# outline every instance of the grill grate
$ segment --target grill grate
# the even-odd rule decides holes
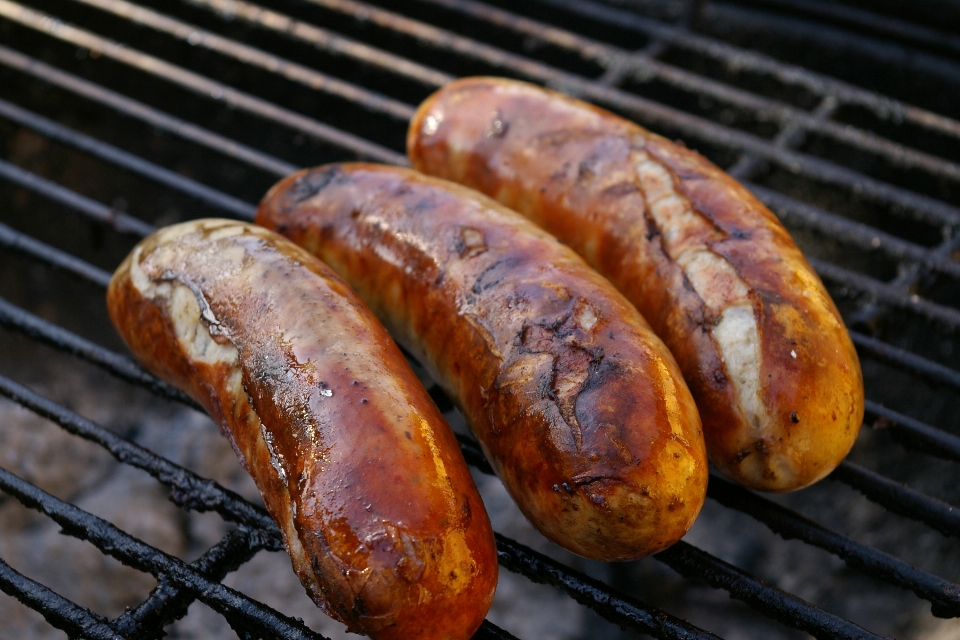
[[[858,55],[889,63],[890,46],[922,48],[909,62],[922,79],[937,78],[951,95],[960,87],[954,39],[926,27],[902,26],[861,10],[832,8],[818,1],[674,2],[673,24],[648,17],[657,13],[643,0],[596,2],[538,0],[505,10],[498,0],[421,0],[415,1],[285,0],[272,9],[234,0],[141,1],[138,6],[121,0],[0,1],[0,34],[23,51],[0,44],[0,75],[14,89],[0,89],[0,125],[34,133],[94,162],[103,176],[120,169],[151,193],[163,193],[213,214],[250,219],[263,186],[305,164],[356,157],[403,165],[403,131],[418,99],[461,73],[493,73],[535,81],[596,102],[658,131],[681,137],[736,175],[796,233],[845,313],[867,373],[867,416],[906,447],[960,462],[960,436],[934,425],[943,419],[891,392],[892,410],[876,401],[899,379],[909,391],[925,384],[948,416],[960,389],[959,362],[939,350],[960,326],[958,231],[960,224],[960,124],[953,114],[920,108],[703,34],[727,30],[733,43],[772,20],[771,11],[826,21],[805,26],[812,41],[831,43],[837,22],[858,35],[849,39]],[[279,532],[263,511],[224,487],[181,467],[1,374],[0,394],[155,477],[183,510],[213,512],[238,526],[189,565],[0,468],[0,490],[42,513],[75,537],[159,580],[154,593],[112,621],[70,601],[0,560],[0,587],[74,638],[154,638],[198,600],[220,613],[240,637],[321,637],[299,622],[219,583],[262,550],[279,550]],[[814,545],[859,571],[928,600],[936,616],[960,617],[960,585],[813,521],[778,499],[760,497],[713,476],[709,496],[718,506],[747,514],[782,537]],[[547,583],[616,625],[661,638],[717,638],[714,634],[633,596],[631,580],[598,579],[498,533],[500,564],[534,582]],[[881,637],[685,541],[654,558],[683,576],[722,590],[783,625],[823,639]],[[0,186],[40,198],[40,209],[70,210],[122,246],[150,232],[160,212],[144,208],[139,217],[105,204],[78,180],[52,178],[13,160],[0,160]],[[122,355],[2,298],[0,325],[191,408],[194,404]],[[885,508],[950,537],[960,535],[960,518],[950,504],[848,460],[830,477]],[[88,259],[56,247],[64,240],[8,218],[0,227],[0,246],[45,268],[56,267],[102,290],[114,264],[93,252]],[[82,109],[102,120],[122,116],[144,138],[161,131],[177,154],[219,159],[256,178],[232,181],[197,168],[205,161],[149,160],[101,126],[93,136],[80,130]],[[491,473],[475,443],[463,439],[464,455],[478,470]],[[511,638],[511,634],[486,621],[476,637]],[[50,92],[83,107],[50,109]],[[899,455],[893,442],[883,442],[881,455]],[[849,123],[851,108],[871,115]],[[66,115],[65,121],[43,115],[50,110]],[[789,504],[804,505],[804,491]]]

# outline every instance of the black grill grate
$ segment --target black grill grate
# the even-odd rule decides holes
[[[138,6],[119,0],[0,2],[0,125],[31,132],[88,158],[105,177],[118,169],[146,190],[195,205],[203,213],[251,219],[261,189],[302,165],[356,157],[404,165],[403,132],[417,100],[462,73],[489,73],[531,80],[583,97],[696,147],[740,178],[779,215],[799,239],[842,307],[867,373],[867,418],[906,447],[960,462],[960,436],[934,425],[956,407],[960,362],[942,351],[959,326],[960,121],[934,97],[920,91],[915,107],[817,71],[734,45],[759,29],[802,18],[805,38],[835,48],[837,29],[848,29],[850,54],[893,65],[892,50],[913,51],[908,64],[919,85],[936,81],[945,95],[960,95],[956,39],[931,27],[897,22],[861,9],[834,7],[820,1],[681,2],[538,0],[517,7],[500,1],[430,0],[366,3],[349,0],[283,0],[271,8],[232,0],[141,1]],[[169,488],[172,500],[185,510],[213,511],[238,526],[193,563],[185,563],[0,469],[0,489],[121,562],[157,577],[158,586],[141,604],[111,621],[71,602],[0,560],[0,587],[74,638],[154,638],[199,599],[223,616],[240,637],[321,637],[298,622],[220,584],[221,579],[261,551],[279,549],[279,532],[261,508],[2,375],[0,394],[110,452],[119,462],[144,470]],[[836,532],[773,499],[761,497],[713,477],[709,497],[720,506],[747,514],[786,539],[795,538],[844,560],[852,568],[926,599],[937,616],[960,617],[960,585]],[[498,534],[501,565],[532,580],[551,585],[612,623],[660,638],[711,638],[715,635],[630,595],[631,581],[603,582]],[[875,638],[880,636],[683,541],[655,558],[685,577],[721,589],[783,625],[820,638]],[[10,160],[0,160],[0,201],[15,193],[31,193],[48,209],[76,213],[120,246],[150,232],[159,212],[145,209],[139,217],[103,202],[79,180],[54,178]],[[30,312],[29,296],[16,304],[0,299],[0,324],[168,399],[195,406],[126,357]],[[847,461],[829,478],[853,488],[869,500],[951,538],[960,535],[960,519],[951,505],[859,464]],[[56,248],[64,239],[6,215],[0,229],[4,259],[57,268],[103,289],[115,264]],[[89,113],[101,121],[120,118],[142,137],[132,143],[103,124],[82,133]],[[167,138],[174,159],[133,151],[160,132]],[[231,179],[202,168],[212,158],[252,178]],[[490,473],[476,445],[461,441],[468,463]],[[887,388],[904,380],[920,404],[911,405]],[[476,637],[514,637],[487,621]],[[940,415],[921,406],[926,397],[935,398]],[[176,153],[193,158],[181,171]],[[898,450],[894,442],[883,441],[884,453]]]

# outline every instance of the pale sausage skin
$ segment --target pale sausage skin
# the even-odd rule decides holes
[[[473,187],[510,206],[567,243],[610,280],[634,303],[675,355],[698,404],[711,462],[725,475],[750,488],[772,491],[793,491],[823,478],[841,462],[857,438],[863,415],[863,382],[857,354],[836,308],[822,284],[775,216],[744,188],[703,157],[597,107],[528,84],[495,78],[472,78],[451,83],[422,103],[408,133],[408,154],[415,169]]]
[[[631,304],[574,252],[520,216],[476,192],[404,169],[362,164],[328,166],[295,174],[278,183],[262,201],[256,222],[279,231],[324,260],[354,287],[398,340],[424,364],[461,407],[490,462],[525,515],[547,538],[581,555],[600,560],[629,560],[659,551],[679,539],[692,524],[705,498],[707,463],[697,410],[672,356]]]
[[[269,513],[279,525],[296,573],[317,605],[353,630],[380,640],[421,637],[443,640],[466,640],[479,627],[491,603],[498,573],[496,550],[489,520],[452,432],[384,328],[343,281],[317,259],[276,234],[250,224],[221,220],[200,220],[162,229],[140,243],[116,271],[107,293],[111,319],[133,353],[150,371],[185,391],[206,408],[221,427],[260,490]]]

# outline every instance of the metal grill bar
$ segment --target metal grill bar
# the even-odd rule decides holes
[[[745,180],[762,171],[765,162],[750,154],[743,154],[730,170],[730,174],[738,179]],[[796,148],[806,140],[807,134],[798,126],[788,123],[783,125],[775,140],[775,144],[781,148]],[[941,246],[925,254],[937,263],[957,265],[945,261],[952,251],[951,229],[943,229],[945,239]],[[863,246],[866,239],[865,234],[852,223],[841,221],[833,226],[840,236],[852,236],[852,241]],[[908,291],[920,275],[920,269],[908,269],[909,274],[903,277],[903,269],[893,283],[894,288],[904,292]],[[823,99],[815,111],[815,118],[822,119],[829,117],[837,108],[837,101],[828,96]],[[863,305],[854,317],[865,322],[868,317],[875,317],[884,311],[874,302]],[[870,246],[882,246],[883,242],[891,239],[885,233],[883,238],[879,235],[870,239]],[[815,210],[804,211],[801,205],[786,213],[796,215],[801,212],[809,217],[815,215]],[[775,192],[770,191],[766,195],[766,202],[770,204],[784,198]],[[891,251],[898,253],[909,252],[913,254],[917,253],[908,247],[899,247]],[[929,270],[930,266],[924,265],[924,271]]]
[[[865,403],[865,410],[866,414],[875,416],[885,422],[874,427],[887,428],[894,432],[905,444],[931,455],[946,459],[960,462],[960,438],[900,413],[882,406],[868,399]]]
[[[148,9],[131,4],[122,0],[73,0],[79,3],[94,7],[132,22],[172,36],[191,45],[207,49],[242,62],[274,73],[313,89],[321,91],[356,104],[372,112],[383,114],[404,122],[408,121],[414,113],[414,107],[377,93],[246,45],[219,36],[215,34]]]
[[[578,54],[605,67],[615,64],[620,75],[629,73],[643,80],[658,79],[669,85],[698,96],[706,96],[751,112],[757,121],[775,121],[784,126],[788,124],[841,141],[877,155],[901,168],[919,168],[933,175],[960,181],[960,165],[889,140],[868,132],[819,118],[783,102],[763,97],[656,60],[643,52],[632,52],[569,32],[513,13],[470,0],[418,0],[422,2],[444,7],[518,33],[541,42],[552,44]]]
[[[824,184],[835,185],[856,193],[859,198],[889,207],[892,213],[897,213],[897,206],[912,214],[913,218],[937,224],[960,224],[960,209],[931,198],[875,180],[860,173],[825,160],[781,148],[772,143],[745,132],[735,130],[624,91],[602,85],[538,62],[366,4],[352,0],[304,0],[320,6],[371,22],[394,32],[401,33],[440,50],[478,60],[515,76],[521,76],[606,105],[638,118],[653,126],[678,131],[687,141],[698,140],[716,146],[748,152],[787,170]]]
[[[257,26],[310,45],[322,51],[351,58],[377,68],[388,70],[432,88],[438,88],[454,80],[454,76],[367,45],[319,27],[241,0],[180,0],[188,4],[213,11],[226,19],[241,19]]]
[[[214,481],[205,479],[139,446],[116,435],[93,422],[41,396],[4,376],[0,376],[0,393],[39,415],[51,420],[73,434],[96,443],[103,447],[121,462],[141,469],[171,488],[171,499],[182,508],[199,511],[215,511],[227,520],[255,527],[264,533],[263,547],[272,550],[282,550],[279,530],[266,513],[259,507],[252,505]],[[604,597],[591,600],[587,604],[598,611],[601,615],[605,615],[610,598],[621,598],[626,602],[631,600],[638,609],[631,614],[648,619],[666,619],[671,623],[667,627],[681,629],[690,626],[657,609],[608,590]],[[589,586],[577,587],[577,579],[572,577],[567,580],[569,585],[584,593],[590,591]],[[512,548],[520,549],[525,554],[536,553],[511,540]],[[511,561],[515,564],[528,562],[515,558]],[[522,572],[526,575],[533,569],[525,568]],[[619,624],[623,621],[613,620]]]
[[[74,45],[99,51],[105,56],[205,97],[223,101],[224,104],[304,133],[351,152],[358,156],[392,164],[406,164],[406,157],[379,145],[233,88],[229,86],[91,33],[65,24],[46,14],[37,12],[7,0],[0,0],[0,15],[37,31]]]
[[[0,246],[51,265],[57,268],[62,269],[105,288],[109,285],[111,274],[71,255],[14,230],[0,222]]]
[[[299,167],[259,151],[203,128],[165,113],[154,108],[46,64],[0,45],[0,63],[116,111],[124,115],[141,121],[159,130],[172,134],[279,177],[285,176],[297,171]]]
[[[174,388],[150,374],[132,359],[104,348],[26,311],[0,297],[0,325],[11,329],[96,365],[121,379],[145,388],[162,397],[174,400],[192,408],[203,411],[198,405],[179,390]]]
[[[822,279],[842,285],[838,294],[845,297],[855,297],[865,294],[873,301],[888,305],[920,316],[929,320],[935,321],[951,332],[960,327],[960,311],[923,299],[918,294],[907,294],[899,287],[881,282],[872,278],[809,256],[808,261]]]
[[[85,135],[4,100],[0,99],[0,116],[44,135],[49,138],[86,152],[98,158],[187,194],[209,205],[241,218],[252,219],[256,211],[255,206],[197,182],[123,150]]]
[[[901,262],[911,263],[955,277],[956,266],[945,259],[941,249],[931,251],[888,234],[867,236],[873,230],[865,226],[859,226],[839,218],[831,218],[832,214],[820,211],[813,208],[803,209],[808,206],[794,201],[774,192],[770,192],[774,198],[786,198],[786,202],[780,204],[796,206],[801,208],[780,212],[786,219],[792,214],[795,219],[793,224],[803,225],[807,219],[809,228],[818,229],[833,236],[843,235],[843,241],[868,251],[876,250]],[[699,577],[716,582],[726,580],[735,586],[727,588],[737,597],[737,593],[750,595],[754,588],[759,589],[760,596],[755,600],[761,603],[761,610],[765,601],[773,617],[785,622],[789,625],[807,630],[816,628],[818,637],[876,637],[870,635],[864,636],[855,634],[860,632],[867,633],[860,630],[849,636],[841,635],[847,631],[837,632],[831,627],[833,620],[819,617],[818,610],[811,610],[805,602],[799,605],[802,612],[799,618],[792,618],[791,607],[798,606],[793,602],[781,603],[776,592],[753,577],[745,574],[741,576],[736,572],[744,573],[732,566],[727,574],[716,567],[724,565],[720,560],[707,556],[707,568],[701,567]],[[915,307],[911,311],[929,319],[938,319],[952,330],[956,325],[956,319],[949,315],[952,309],[910,296],[892,285],[886,285],[871,278],[857,279],[857,274],[840,269],[833,272],[833,281],[839,284],[841,289],[852,289],[842,294],[861,296],[877,299],[876,293],[889,294],[890,298],[879,300],[887,305],[892,303],[888,300],[893,300],[899,308],[908,308],[916,302],[925,303],[930,307],[919,306]],[[881,490],[878,500],[891,500],[895,503],[907,503],[902,509],[915,512],[909,517],[916,517],[936,528],[938,523],[954,531],[956,526],[950,506],[936,501],[916,492],[901,494],[894,492],[889,496],[885,496]],[[945,379],[949,380],[951,375],[960,375],[949,369],[919,358],[918,362],[892,354],[888,349],[881,347],[875,350],[883,354],[879,357],[934,381]],[[866,483],[867,493],[877,494],[878,489],[882,490],[890,481],[879,476],[870,478],[868,471]],[[911,214],[914,220],[926,215],[924,219],[935,224],[955,224],[938,213],[930,214],[916,211]],[[694,549],[692,552],[682,547],[674,553],[683,557],[691,564],[699,554],[706,555]],[[276,160],[246,147],[245,151],[251,151],[257,161]],[[10,325],[16,328],[16,324],[28,324],[24,318],[15,318]],[[49,336],[54,332],[49,331],[50,327],[45,327],[36,334]],[[910,427],[903,429],[897,426],[898,431],[914,434],[917,430]],[[362,54],[375,57],[372,47]],[[92,4],[101,4],[110,0],[92,0]],[[850,480],[842,480],[852,485],[862,479]],[[789,136],[790,122],[782,133]],[[601,590],[598,595],[602,599],[609,593]],[[32,69],[27,72],[36,77],[41,77]],[[874,244],[874,238],[878,239],[881,246],[877,248]],[[920,426],[933,431],[937,430],[917,422]],[[559,575],[564,577],[564,569],[558,567]],[[196,4],[205,0],[187,0]],[[0,318],[3,318],[2,309],[3,305],[0,303]],[[222,138],[218,143],[231,142]],[[712,573],[717,573],[723,577],[719,579]],[[111,6],[119,6],[118,3],[110,2]],[[407,72],[414,72],[413,68],[408,68]],[[941,436],[953,438],[941,432]],[[105,104],[105,100],[98,100],[101,104]],[[201,133],[211,133],[200,129]],[[283,171],[288,174],[292,169]],[[342,46],[341,42],[333,46]],[[4,54],[0,48],[0,57]],[[41,254],[40,259],[47,260]],[[489,637],[504,637],[498,635]],[[822,219],[818,221],[818,214]],[[894,413],[888,412],[888,416]]]
[[[185,615],[188,607],[195,599],[192,594],[176,587],[166,577],[161,577],[157,586],[147,599],[134,608],[129,609],[109,625],[129,640],[144,636],[143,630],[153,636],[152,630],[160,629]],[[242,526],[231,531],[189,566],[206,578],[219,582],[229,573],[234,571],[260,551],[270,546],[264,543],[263,536],[256,530]]]
[[[18,393],[21,397],[16,397],[6,392],[0,387],[0,392],[10,395],[23,404],[29,408],[33,410],[37,410],[37,408],[41,408],[41,414],[56,420],[59,422],[62,419],[77,421],[81,423],[88,423],[84,425],[89,431],[92,424],[79,416],[71,415],[69,411],[62,410],[52,403],[49,403],[49,401],[45,401],[36,394],[28,391],[21,387],[19,389],[15,388],[20,385],[15,385],[17,386],[13,387],[15,393]],[[482,454],[479,450],[479,448],[474,445],[472,446],[477,449],[472,453],[476,454],[473,457],[480,459],[482,459]],[[23,402],[23,396],[25,393],[31,395],[32,402]],[[54,407],[52,413],[59,414],[59,418],[55,415],[51,415],[50,406]],[[113,434],[105,433],[104,434],[105,430],[100,430],[102,435],[106,435],[109,437]],[[46,404],[48,408],[44,409],[39,405]],[[468,452],[468,448],[464,446],[465,454],[469,453]],[[2,386],[4,381],[0,378],[0,386]],[[113,436],[114,439],[120,441],[120,439]],[[134,462],[132,463],[136,466],[141,466]],[[819,614],[818,614],[813,617],[818,618]],[[130,459],[126,461],[130,464]],[[468,460],[471,456],[467,455]],[[182,500],[177,500],[178,502],[182,502]],[[73,431],[73,430],[74,429],[67,429]],[[82,433],[77,435],[83,435]],[[176,488],[175,493],[176,495]]]
[[[0,298],[0,325],[16,330],[95,364],[114,375],[198,410],[203,411],[193,400],[149,374],[130,359],[98,346],[70,332],[39,318]],[[948,536],[960,536],[960,514],[954,507],[907,489],[888,479],[849,462],[845,462],[829,477],[854,487],[871,500],[894,512],[923,522]],[[462,451],[469,464],[488,474],[494,474],[478,445],[473,441],[460,437]]]
[[[867,351],[874,357],[884,362],[893,364],[930,382],[947,386],[960,391],[960,373],[954,370],[916,355],[906,350],[895,347],[876,339],[860,333],[851,331],[851,337],[855,345],[859,348]]]
[[[849,564],[885,581],[911,591],[931,603],[934,615],[942,617],[960,617],[960,585],[913,567],[898,558],[854,541],[769,500],[762,498],[715,475],[711,475],[707,495],[723,505],[746,513],[786,539],[794,538],[826,550],[843,559]]]
[[[847,31],[828,26],[805,21],[803,25],[812,40],[816,41],[820,46],[841,46],[845,49],[866,55],[876,61],[892,64],[902,64],[908,61],[911,67],[936,76],[938,80],[953,83],[960,83],[960,69],[948,59],[922,51],[912,50]],[[715,20],[719,19],[734,22],[739,25],[748,25],[751,30],[761,30],[769,34],[792,33],[796,26],[795,22],[773,14],[747,11],[730,5],[712,7],[711,16]]]
[[[171,499],[182,508],[197,511],[215,511],[226,520],[254,527],[274,535],[271,549],[278,550],[282,548],[278,530],[266,511],[245,501],[238,495],[215,482],[201,477],[188,470],[165,459],[142,447],[119,436],[88,419],[48,399],[4,376],[0,376],[0,393],[35,413],[56,423],[70,433],[100,445],[120,462],[145,471],[160,482],[171,488]]]
[[[869,499],[897,514],[923,522],[946,536],[960,537],[960,510],[948,504],[911,489],[851,462],[845,461],[828,477],[853,487]]]
[[[83,423],[89,423],[85,425],[88,431],[92,425],[95,430],[99,430],[101,435],[105,435],[109,438],[112,434],[110,434],[104,430],[97,428],[88,421],[75,415],[75,414],[71,416],[67,410],[63,410],[57,407],[53,403],[49,403],[49,401],[45,401],[36,394],[28,391],[21,387],[18,390],[16,383],[13,383],[13,391],[20,393],[16,394],[22,397],[16,397],[8,392],[2,388],[5,382],[1,377],[0,380],[0,392],[15,398],[19,402],[21,402],[25,406],[33,410],[37,410],[42,405],[47,405],[47,409],[39,411],[41,414],[56,420],[58,422],[60,422],[60,419],[66,418]],[[477,449],[474,453],[476,457],[482,459],[482,455],[476,445],[472,446]],[[59,418],[56,416],[51,414],[50,408],[52,405],[54,413],[59,414]],[[580,588],[581,591],[590,591],[589,585],[586,587]],[[31,396],[28,398],[31,402],[24,402],[24,395]],[[599,601],[599,604],[603,604],[607,600],[604,598]],[[117,441],[123,441],[115,436],[111,437]],[[106,447],[113,453],[114,452],[110,447]],[[813,617],[818,618],[820,614],[818,614]],[[135,463],[133,463],[137,466],[142,466]],[[182,501],[177,500],[178,503]],[[73,431],[73,430],[74,429],[67,429]],[[160,477],[161,481],[164,480]],[[83,435],[82,433],[77,435]],[[466,449],[464,453],[467,453]],[[524,573],[527,574],[526,570]],[[580,597],[583,598],[582,594]],[[181,493],[183,490],[181,488]],[[176,494],[176,488],[175,491]]]
[[[204,576],[188,564],[147,544],[115,527],[106,521],[52,496],[31,485],[5,469],[0,468],[0,489],[19,500],[24,505],[43,513],[59,524],[65,533],[79,539],[89,541],[104,553],[117,559],[126,565],[150,573],[159,579],[165,578],[181,589],[188,591],[241,629],[286,638],[302,640],[323,640],[324,637],[308,629],[299,621],[286,617],[263,604]]]
[[[496,626],[488,620],[484,620],[478,630],[474,635],[472,640],[517,640],[516,636]]]
[[[786,85],[799,86],[820,97],[832,96],[843,103],[865,107],[884,120],[893,118],[912,123],[960,140],[960,122],[947,117],[882,96],[836,79],[793,65],[781,62],[763,54],[737,47],[626,11],[588,0],[536,0],[541,4],[562,9],[570,13],[660,39],[670,44],[724,63],[728,68],[748,71],[768,76]]]
[[[888,285],[863,275],[844,269],[823,261],[811,258],[810,262],[823,278],[841,284],[847,291],[841,290],[841,295],[850,295],[851,288],[857,296],[867,294],[875,301],[901,308],[939,322],[952,330],[960,326],[960,311],[925,300],[915,295],[908,295],[896,286]],[[142,236],[151,233],[153,227],[125,214],[115,212],[103,205],[21,169],[0,159],[0,176],[14,180],[18,183],[99,220],[111,222],[117,230],[130,231]],[[24,251],[30,247],[29,242],[22,241]]]
[[[0,177],[37,193],[49,199],[81,213],[122,233],[131,233],[142,236],[147,235],[153,231],[154,227],[140,220],[95,201],[46,179],[18,167],[4,160],[0,160]]]
[[[16,598],[24,604],[38,612],[54,627],[74,636],[92,640],[127,640],[115,632],[108,624],[105,618],[77,605],[43,585],[21,574],[0,559],[0,590]]]
[[[679,640],[702,640],[717,639],[717,636],[672,617],[658,609],[651,609],[626,596],[612,592],[608,586],[543,555],[516,543],[500,534],[496,534],[499,560],[505,568],[528,577],[531,581],[552,585],[562,590],[579,602],[596,610],[607,619],[624,627],[632,628],[661,637]]]
[[[868,294],[873,300],[916,313],[926,318],[938,321],[954,331],[960,323],[960,311],[921,299],[913,294],[909,296],[897,288],[819,260],[811,259],[811,263],[822,277],[840,284],[845,288],[855,290],[857,295]],[[7,163],[0,161],[0,173],[42,193],[97,217],[108,219],[112,217],[127,228],[137,226],[137,233],[147,233],[152,227],[141,222],[128,222],[136,219],[112,211],[105,206],[85,198]]]
[[[799,228],[814,229],[836,241],[852,245],[870,252],[880,252],[896,260],[914,262],[937,272],[943,273],[955,278],[960,278],[960,264],[941,257],[931,250],[865,224],[856,222],[817,207],[803,203],[766,187],[741,180],[741,184],[748,188],[761,201],[773,210],[786,225]]]
[[[703,580],[713,587],[728,591],[732,597],[744,602],[765,615],[790,627],[806,631],[820,640],[885,640],[851,622],[828,613],[783,590],[776,588],[732,565],[712,556],[681,540],[653,557],[685,577]]]
[[[102,159],[166,185],[243,219],[252,220],[257,207],[220,191],[205,186],[127,152],[89,137],[0,99],[0,116],[44,134],[51,138],[88,152]],[[955,262],[939,259],[929,250],[863,224],[853,222],[824,210],[799,202],[759,185],[745,183],[762,201],[776,211],[785,222],[793,226],[813,228],[838,240],[869,250],[880,250],[894,259],[914,261],[934,270],[960,278],[960,266]]]
[[[921,247],[916,246],[865,226],[852,223],[817,209],[797,203],[768,189],[752,185],[753,189],[769,203],[775,206],[794,221],[801,221],[814,225],[828,232],[842,231],[841,238],[862,247],[876,249],[878,245],[894,257],[913,260],[953,275],[960,273],[960,267],[955,263],[935,258],[933,254]],[[99,3],[116,4],[107,0],[90,0]]]
[[[905,40],[909,40],[926,47],[940,47],[960,53],[960,38],[951,34],[887,17],[861,9],[832,3],[814,2],[807,0],[779,0],[775,3],[764,0],[758,4],[766,4],[798,13],[818,17],[823,17],[873,31],[880,32],[889,37]]]

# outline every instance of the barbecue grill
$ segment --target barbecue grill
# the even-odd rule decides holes
[[[303,166],[357,158],[404,165],[404,133],[415,104],[460,74],[490,74],[529,80],[592,101],[700,151],[742,181],[784,221],[829,288],[850,327],[865,370],[867,423],[849,460],[820,485],[786,496],[758,495],[713,476],[704,513],[683,542],[644,561],[606,566],[577,559],[528,533],[492,506],[504,587],[477,638],[546,637],[765,638],[954,638],[960,635],[960,514],[950,503],[960,504],[960,348],[960,115],[960,7],[946,0],[916,0],[911,3],[808,0],[530,0],[519,5],[501,0],[276,0],[270,7],[252,0],[0,0],[0,324],[0,529],[0,550],[39,548],[37,554],[0,555],[1,604],[18,638],[34,627],[42,637],[123,638],[192,637],[184,621],[212,618],[241,638],[324,638],[279,603],[263,604],[237,575],[280,548],[279,533],[246,483],[221,466],[217,452],[185,451],[160,438],[164,431],[209,444],[193,403],[130,361],[106,319],[102,294],[110,273],[137,240],[157,226],[204,215],[252,219],[256,203],[271,183]],[[460,443],[490,506],[503,498],[476,444],[465,434]],[[102,576],[135,574],[125,611],[98,605],[97,593],[111,589]],[[121,501],[133,515],[103,507],[123,491],[95,496],[109,472],[133,492]],[[171,522],[187,523],[191,539],[176,545],[157,533]],[[430,391],[453,424],[463,422],[436,386]],[[162,492],[179,508],[147,501],[139,495]],[[102,571],[77,561],[92,546]],[[19,548],[3,541],[15,531],[29,543]],[[525,617],[544,621],[523,635]],[[558,631],[551,618],[580,625]],[[68,536],[48,542],[51,526]]]

